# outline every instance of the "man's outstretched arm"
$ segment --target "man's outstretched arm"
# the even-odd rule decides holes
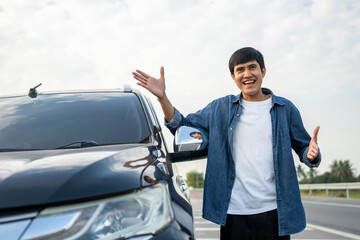
[[[145,73],[140,70],[136,70],[136,72],[133,72],[133,77],[138,81],[137,84],[138,85],[145,88],[155,96],[156,96],[161,106],[165,116],[166,121],[170,122],[174,115],[175,111],[174,107],[173,106],[168,98],[166,94],[166,90],[164,73],[164,67],[160,67],[160,77],[161,78],[157,79]]]

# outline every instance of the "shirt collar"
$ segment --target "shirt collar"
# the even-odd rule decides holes
[[[267,95],[271,93],[272,99],[273,104],[284,105],[284,102],[280,98],[273,94],[271,90],[266,88],[262,88],[262,92]],[[242,102],[240,101],[242,94],[241,92],[239,95],[235,96],[232,97],[232,103],[236,104],[237,103]]]

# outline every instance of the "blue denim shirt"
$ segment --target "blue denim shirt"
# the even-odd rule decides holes
[[[203,207],[203,218],[218,224],[225,225],[229,203],[235,179],[235,169],[232,152],[233,132],[240,117],[242,112],[241,95],[229,95],[213,101],[203,109],[187,116],[186,119],[176,108],[173,118],[170,122],[164,122],[173,134],[179,126],[185,125],[196,127],[201,130],[203,137],[208,144],[208,157],[205,177]],[[311,167],[317,167],[320,163],[321,159],[321,155],[311,162],[307,157],[308,148],[311,138],[304,128],[301,117],[299,112],[292,102],[284,98],[276,96],[268,89],[262,88],[263,94],[272,94],[272,107],[270,111],[272,126],[274,173],[275,177],[276,197],[278,213],[279,235],[289,235],[302,231],[306,225],[305,213],[301,200],[297,177],[292,153],[292,149],[298,154],[300,161]]]

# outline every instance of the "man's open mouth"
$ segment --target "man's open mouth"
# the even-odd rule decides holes
[[[248,85],[253,84],[257,81],[255,80],[247,80],[243,82],[244,85]]]

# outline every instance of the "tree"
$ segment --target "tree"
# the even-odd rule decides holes
[[[320,175],[317,175],[317,173],[314,168],[308,172],[306,178],[305,177],[298,181],[301,184],[324,183],[328,183],[349,182],[353,182],[360,181],[360,175],[357,177],[355,177],[355,170],[351,167],[352,165],[349,160],[342,161],[334,160],[331,166],[330,165],[331,170],[324,173]],[[298,177],[301,177],[301,167],[297,166],[297,169]]]
[[[308,174],[308,175],[310,179],[310,183],[313,183],[315,178],[317,177],[317,170],[313,168],[310,168]]]
[[[187,185],[196,188],[203,188],[204,186],[204,178],[203,173],[200,173],[196,171],[192,171],[187,173]]]
[[[298,164],[296,169],[298,178],[299,180],[302,179],[306,179],[307,177],[305,172],[304,169],[303,169],[301,164]]]
[[[349,181],[354,181],[355,179],[353,171],[352,165],[349,160],[341,161],[343,160],[336,161],[338,160],[334,160],[334,161],[330,167],[331,169],[331,175],[332,175],[337,178],[340,182]]]

